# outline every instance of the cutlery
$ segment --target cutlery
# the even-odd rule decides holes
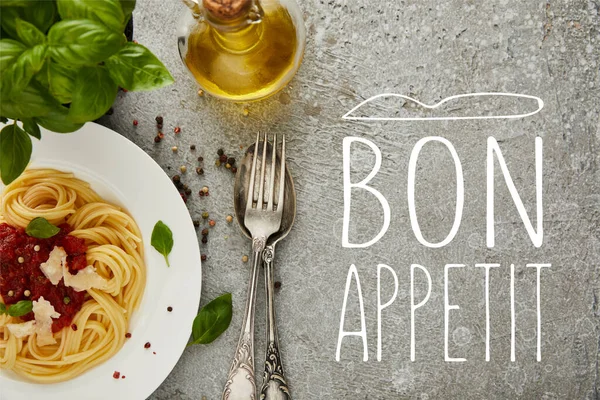
[[[253,254],[252,265],[242,329],[233,361],[223,393],[223,400],[256,400],[256,389],[254,367],[254,312],[259,269],[258,268],[268,238],[280,229],[283,211],[283,194],[285,186],[285,180],[279,180],[279,196],[276,204],[274,194],[276,151],[269,152],[271,163],[270,174],[267,190],[265,194],[265,173],[268,162],[267,158],[268,140],[266,133],[261,146],[260,135],[258,133],[252,154],[248,154],[252,160],[252,165],[250,170],[241,165],[238,171],[238,176],[250,174],[250,177],[243,189],[246,201],[243,222],[240,226],[244,227],[251,233]],[[285,164],[281,164],[280,176],[285,174]],[[260,166],[260,179],[256,180],[257,170]],[[261,158],[258,153],[263,153]],[[276,146],[276,136],[274,142]]]
[[[259,399],[264,400],[287,400],[291,398],[284,373],[279,346],[276,324],[274,304],[274,292],[273,263],[276,244],[288,234],[294,223],[296,211],[296,195],[292,178],[287,168],[285,168],[285,185],[283,207],[283,214],[280,229],[269,238],[263,254],[263,260],[265,271],[265,280],[267,303],[267,347],[263,380]],[[240,173],[236,178],[234,191],[236,215],[239,224],[243,227],[245,204],[245,197],[243,189],[246,185],[245,180],[246,174]],[[281,163],[285,164],[285,149],[283,145],[281,155],[276,160],[276,171],[282,170]],[[252,159],[247,155],[241,161],[241,165],[249,170]],[[246,229],[242,228],[243,233],[250,238],[250,232]],[[280,172],[276,172],[276,181],[282,178]],[[252,146],[247,151],[252,152]],[[269,149],[268,151],[277,151]]]

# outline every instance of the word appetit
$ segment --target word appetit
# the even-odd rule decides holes
[[[461,222],[464,203],[464,183],[461,163],[457,153],[451,142],[441,137],[425,137],[415,144],[409,159],[407,192],[410,222],[415,238],[424,246],[430,248],[441,248],[450,243],[458,232]],[[365,248],[374,244],[384,236],[390,224],[390,207],[385,197],[377,190],[368,184],[378,172],[382,161],[381,151],[374,143],[364,138],[346,137],[343,142],[344,213],[342,239],[342,246],[346,248]],[[419,225],[415,204],[415,183],[416,167],[419,155],[425,144],[430,142],[438,142],[444,145],[452,156],[456,175],[456,205],[454,221],[451,230],[441,242],[430,242],[424,238]],[[542,137],[535,137],[536,227],[533,226],[515,186],[500,148],[495,138],[489,137],[487,143],[487,161],[486,165],[487,185],[486,244],[491,249],[495,246],[494,201],[495,159],[497,160],[505,182],[531,241],[537,249],[543,245],[542,154]],[[357,336],[362,338],[363,350],[363,362],[368,360],[367,335],[362,292],[358,272],[353,263],[348,271],[342,308],[335,360],[339,362],[343,339],[348,336]],[[378,234],[369,241],[362,243],[351,243],[349,239],[350,214],[353,189],[365,190],[371,193],[380,203],[383,215],[383,224]],[[410,268],[410,353],[411,361],[415,361],[415,321],[421,308],[428,302],[432,289],[432,279],[426,267],[414,263]],[[381,319],[382,311],[394,302],[398,291],[398,278],[395,271],[387,265],[381,264],[377,266],[377,360],[381,362]],[[365,144],[371,149],[375,156],[375,165],[366,178],[356,183],[351,182],[350,171],[351,147],[354,142]],[[447,264],[444,268],[444,358],[446,362],[465,362],[465,358],[451,357],[448,350],[450,311],[460,309],[459,305],[451,304],[448,291],[449,271],[454,268],[464,268],[465,264]],[[484,272],[484,291],[486,338],[486,361],[490,361],[490,321],[489,298],[490,269],[500,267],[500,264],[480,263],[473,266]],[[358,295],[361,326],[360,331],[346,331],[344,327],[348,298],[351,287],[355,287]],[[537,318],[537,361],[541,361],[541,336],[540,282],[542,269],[552,267],[545,263],[532,263],[525,266],[536,270]],[[511,345],[511,361],[515,361],[515,312],[514,279],[515,265],[510,264]],[[394,279],[395,287],[393,296],[388,299],[382,299],[380,291],[383,270]],[[419,279],[427,281],[428,289],[423,299],[415,299],[415,282]]]

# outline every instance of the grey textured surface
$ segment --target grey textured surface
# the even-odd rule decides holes
[[[600,279],[600,196],[598,147],[600,143],[599,4],[598,0],[534,1],[498,0],[483,2],[470,0],[412,1],[318,1],[302,3],[308,35],[306,55],[298,75],[283,93],[263,102],[250,104],[247,118],[241,113],[245,106],[197,96],[195,83],[178,59],[175,34],[178,18],[185,6],[175,1],[143,0],[135,11],[135,38],[165,61],[177,83],[158,92],[121,94],[117,101],[114,114],[101,122],[133,140],[173,176],[180,164],[189,166],[183,180],[194,189],[188,208],[195,218],[206,209],[217,222],[207,245],[200,245],[209,258],[203,265],[202,304],[228,290],[234,294],[234,316],[230,329],[211,345],[189,347],[169,377],[151,398],[155,400],[219,399],[238,335],[249,267],[240,260],[251,246],[234,224],[226,225],[225,216],[232,213],[232,173],[212,166],[218,147],[238,157],[258,129],[287,133],[290,166],[298,192],[298,220],[288,239],[279,246],[275,278],[283,283],[276,297],[284,363],[295,399],[599,399]],[[451,140],[461,158],[465,181],[465,206],[461,228],[451,244],[441,249],[427,249],[417,242],[410,228],[406,196],[408,160],[412,147],[421,137],[438,135]],[[517,92],[540,96],[547,105],[542,112],[532,117],[511,121],[351,123],[339,117],[370,95],[387,92],[410,94],[427,104],[454,94],[482,91]],[[345,136],[366,137],[376,143],[383,153],[383,166],[372,183],[390,202],[392,219],[389,231],[377,244],[365,250],[341,248],[343,206],[342,167],[342,141]],[[532,245],[501,176],[497,171],[496,198],[497,242],[492,250],[485,246],[485,173],[486,137],[497,137],[516,185],[530,215],[535,205],[533,149],[536,134],[544,138],[544,245],[537,249]],[[420,225],[426,238],[438,241],[446,235],[453,221],[455,174],[447,151],[438,143],[426,146],[419,161],[416,192]],[[359,338],[345,338],[340,363],[334,360],[346,276],[351,263],[356,264],[361,280],[367,321],[369,361],[362,363],[362,347]],[[430,271],[433,281],[432,297],[417,317],[416,362],[410,362],[410,331],[409,264],[418,262]],[[383,358],[376,362],[377,263],[389,264],[399,276],[399,294],[394,304],[383,312]],[[378,229],[382,216],[373,197],[358,191],[353,198],[351,238],[370,238]],[[450,312],[450,356],[467,358],[465,363],[444,363],[443,268],[447,262],[468,265],[450,273],[450,301],[462,309]],[[485,363],[483,273],[474,263],[496,262],[502,265],[491,273],[491,361]],[[524,265],[532,261],[553,264],[542,272],[542,362],[535,362],[535,272]],[[516,264],[517,360],[510,363],[509,263]],[[261,286],[258,300],[256,366],[261,372],[264,349],[264,300]],[[352,164],[354,181],[372,168],[372,155],[356,150]],[[153,144],[155,115],[164,115],[166,138],[159,145]],[[347,329],[357,329],[356,308],[356,296],[350,296]],[[204,155],[206,175],[198,178],[193,171],[198,155]],[[201,199],[195,194],[204,184],[211,188],[211,196]],[[393,281],[387,279],[382,286],[384,299],[391,294]],[[181,126],[181,135],[174,137],[172,127]],[[133,118],[141,122],[133,129]]]

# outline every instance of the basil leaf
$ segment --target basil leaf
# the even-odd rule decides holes
[[[159,253],[163,255],[168,266],[170,267],[170,264],[168,258],[173,246],[173,237],[172,232],[168,226],[159,220],[155,225],[152,232],[151,239],[151,244]]]
[[[0,304],[0,315],[3,314],[7,314],[7,312],[5,304],[1,303]]]
[[[35,120],[39,125],[51,131],[58,133],[67,133],[75,131],[81,128],[85,124],[81,123],[74,123],[68,118],[69,109],[61,105],[59,105],[45,115],[40,117],[36,117]]]
[[[42,0],[37,0],[35,1],[29,1],[30,5],[23,9],[23,14],[22,18],[36,26],[41,32],[46,33],[48,30],[55,22],[57,15],[56,9],[54,1]]]
[[[22,120],[23,124],[23,129],[29,134],[34,137],[38,139],[38,140],[41,139],[41,133],[39,127],[36,122],[32,119],[24,119]]]
[[[72,102],[72,94],[74,87],[75,78],[79,71],[76,69],[52,62],[48,63],[48,83],[50,94],[62,104],[66,104]]]
[[[202,308],[194,320],[192,328],[192,336],[193,340],[190,344],[207,344],[212,342],[224,332],[229,327],[232,317],[232,297],[231,293],[226,293],[210,302]]]
[[[0,7],[27,7],[31,6],[32,0],[0,0]]]
[[[135,8],[136,4],[136,0],[120,0],[121,7],[123,11],[125,17],[123,29],[125,27],[131,18],[132,13]]]
[[[52,58],[58,63],[75,66],[96,64],[106,59],[118,51],[126,41],[126,39],[122,32],[116,33],[109,28],[98,22],[86,19],[79,19],[77,20],[66,20],[58,22],[51,27],[48,36],[48,41]]]
[[[0,70],[3,71],[16,61],[21,54],[27,49],[23,44],[17,41],[9,39],[2,39],[0,42]]]
[[[19,127],[14,123],[4,127],[0,132],[0,175],[3,182],[7,185],[17,178],[26,168],[31,156],[32,148],[31,138]]]
[[[72,19],[87,19],[97,21],[107,26],[116,32],[122,32],[123,25],[125,17],[119,0],[105,0],[101,1],[93,0],[57,0],[58,12],[63,20]]]
[[[43,116],[47,114],[60,105],[52,97],[43,86],[34,81],[21,92],[8,99],[0,101],[0,115],[13,119],[18,119]]]
[[[22,300],[10,306],[7,309],[8,316],[9,315],[13,317],[20,317],[32,312],[32,308],[33,306],[32,301],[28,300]]]
[[[23,43],[29,47],[33,47],[39,44],[44,44],[46,39],[45,35],[34,25],[30,23],[19,18],[17,18],[16,22],[16,26],[17,34]]]
[[[44,64],[45,58],[47,53],[47,49],[46,45],[38,45],[34,47],[26,50],[8,68],[3,71],[0,83],[1,87],[0,91],[3,96],[12,96],[20,92],[27,87],[35,74],[40,71]]]
[[[72,122],[79,123],[83,123],[94,120],[105,114],[114,102],[117,94],[118,87],[111,79],[109,74],[106,68],[101,66],[94,67],[85,67],[80,69],[75,79],[71,105],[69,111],[69,118]]]
[[[60,228],[53,225],[44,218],[42,217],[37,217],[32,220],[28,224],[25,231],[27,235],[35,238],[42,239],[46,239],[54,236],[60,232]]]
[[[17,19],[23,17],[23,8],[13,7],[2,7],[0,14],[0,23],[2,28],[10,37],[14,39],[18,39],[18,36],[16,28],[16,23]]]
[[[105,63],[109,70],[110,76],[117,85],[128,90],[136,91],[139,90],[149,90],[162,87],[173,83],[174,79],[162,63],[145,47],[141,45],[133,43],[127,43],[120,51],[109,58]]]

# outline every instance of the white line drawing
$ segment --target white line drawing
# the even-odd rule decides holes
[[[373,96],[357,105],[345,114],[341,119],[348,120],[377,121],[420,121],[443,120],[466,120],[489,119],[515,119],[522,118],[534,115],[541,111],[544,107],[544,103],[542,99],[536,96],[513,93],[483,92],[481,93],[472,93],[455,95],[445,98],[437,103],[432,105],[428,105],[408,96],[394,93],[386,93]],[[429,117],[364,117],[352,116],[350,115],[364,105],[379,98],[388,97],[397,97],[414,102],[424,108],[429,109],[436,109],[445,103],[456,99],[468,97],[481,97],[485,96],[502,97],[513,97],[536,100],[538,104],[538,108],[533,112],[522,114],[496,115],[483,116]]]

